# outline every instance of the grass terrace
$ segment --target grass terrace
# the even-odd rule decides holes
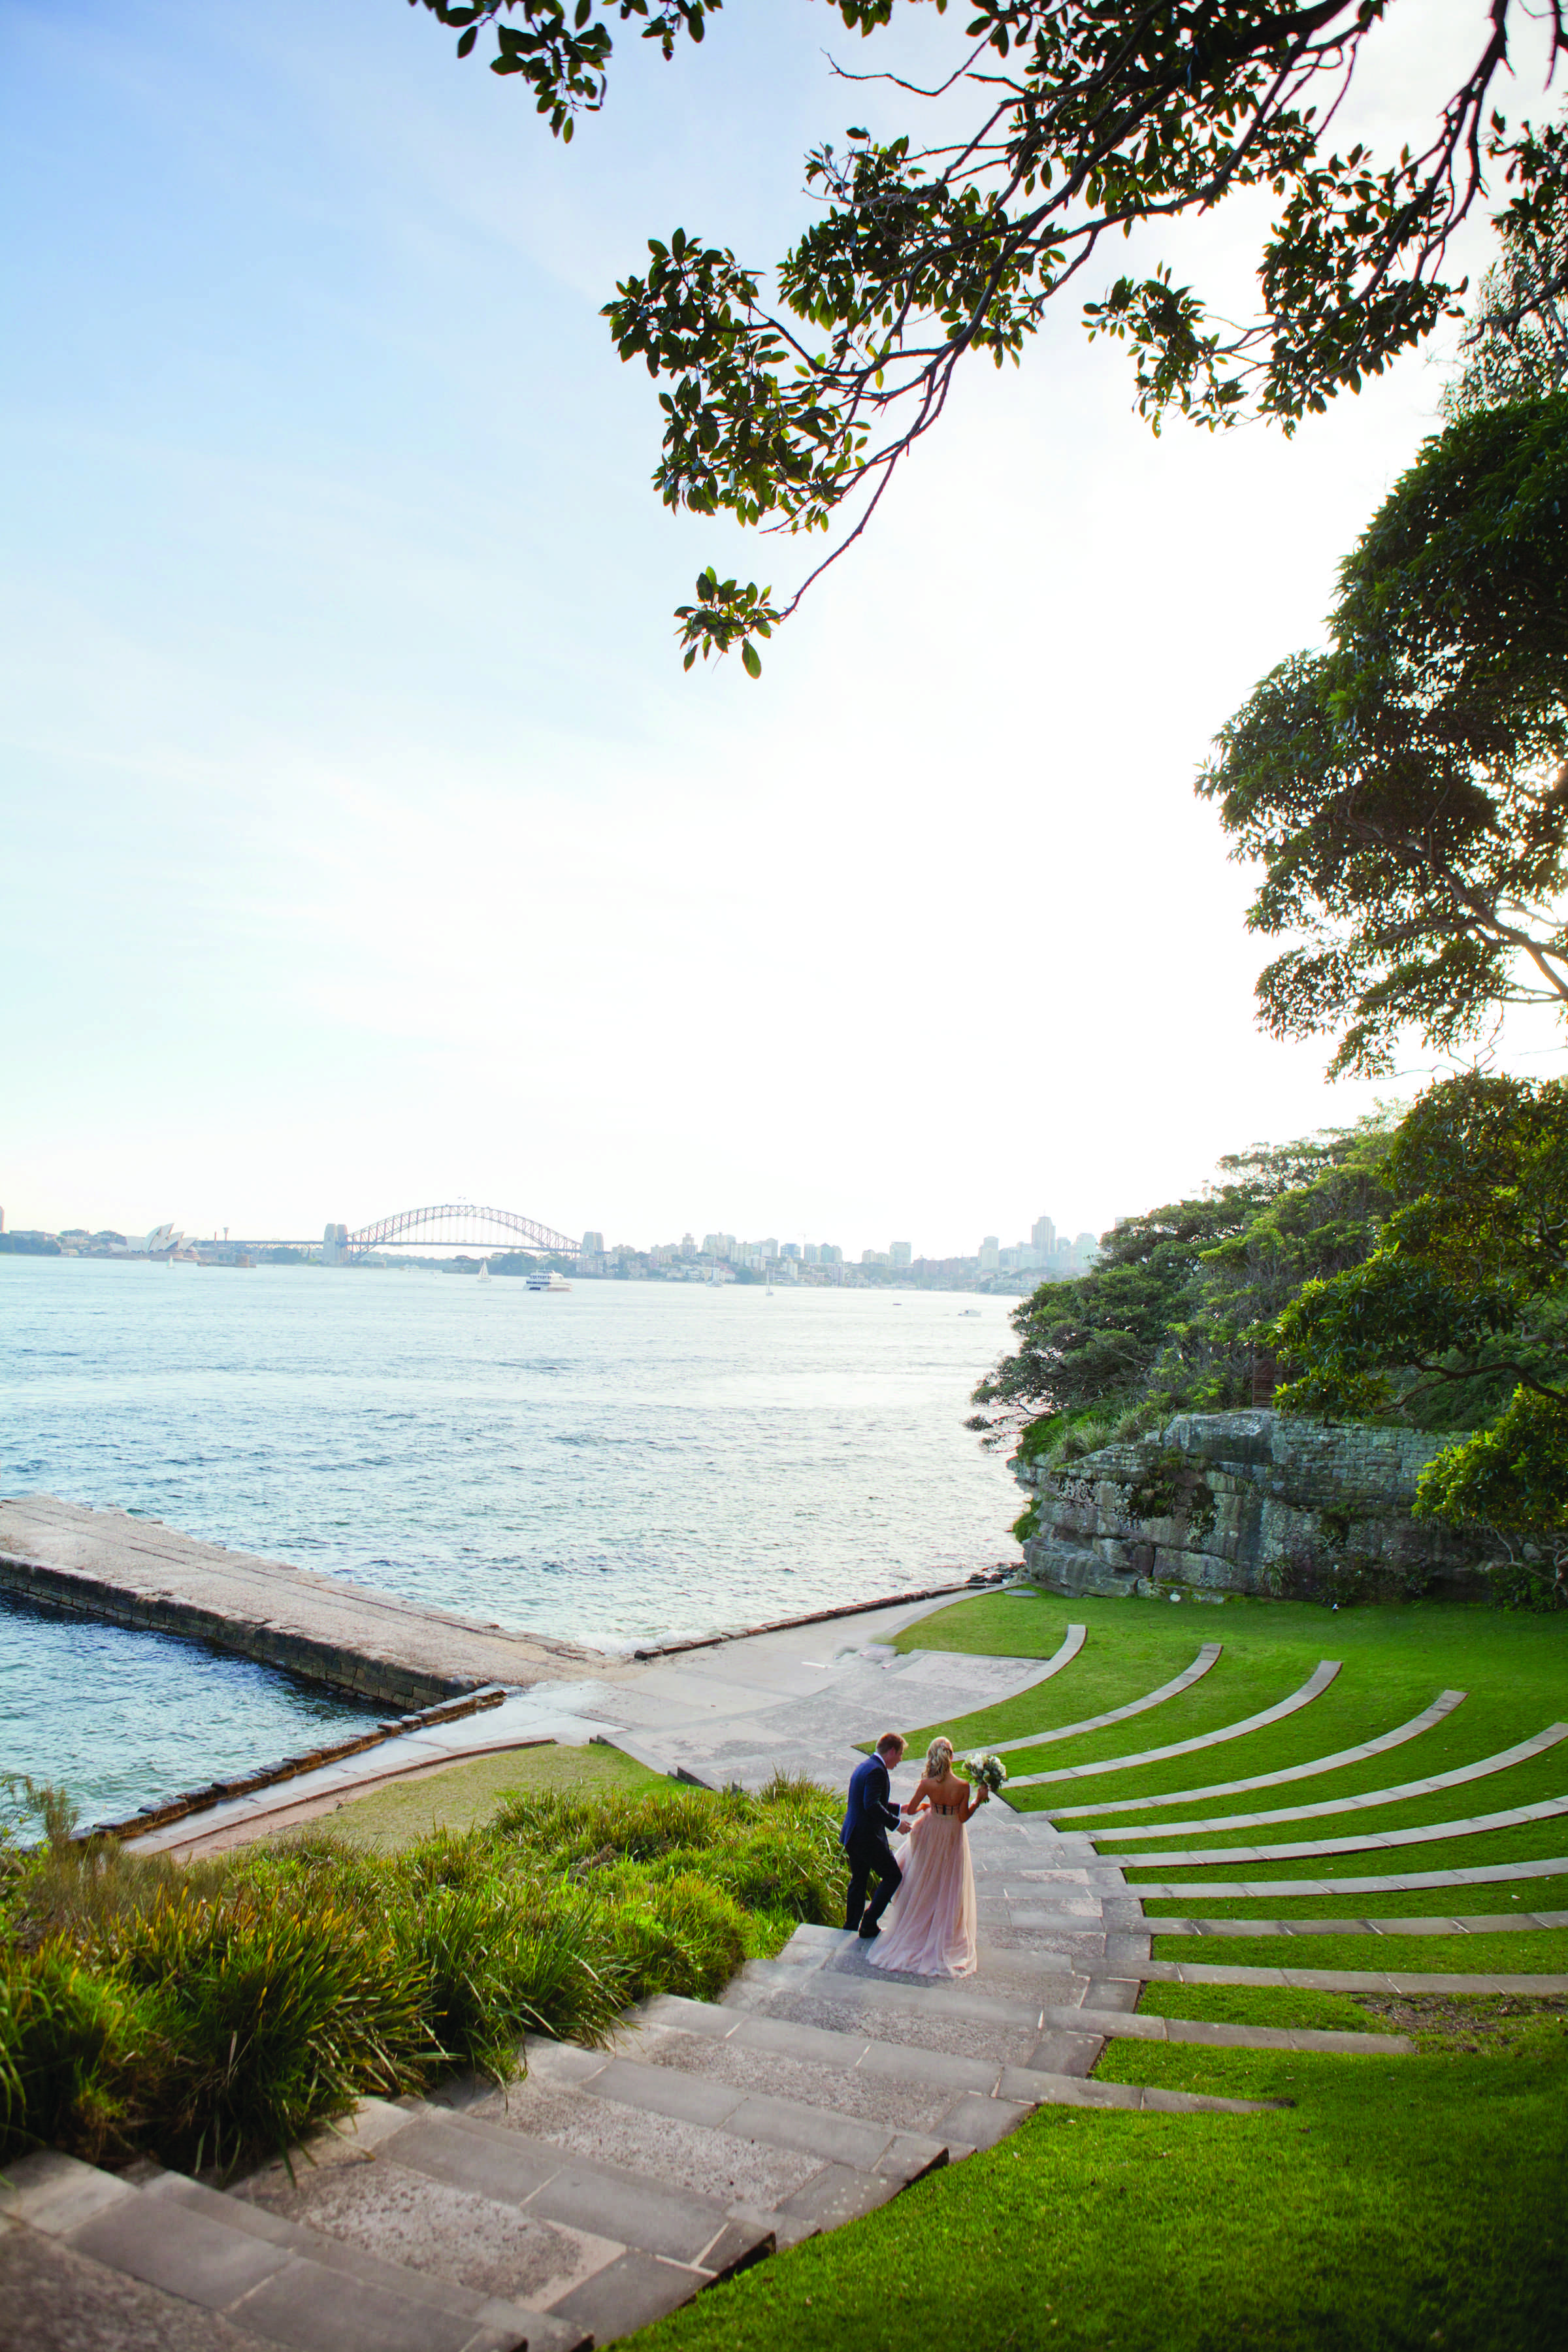
[[[1437,2347],[1444,2352],[1534,2352],[1560,2337],[1568,2282],[1560,2184],[1568,2150],[1568,2005],[1559,1994],[1388,1997],[1295,1986],[1153,1981],[1140,2006],[1175,2020],[1410,2035],[1415,2056],[1338,2055],[1112,2039],[1096,2070],[1098,2079],[1288,2105],[1242,2116],[1039,2111],[998,2147],[924,2181],[848,2232],[816,2242],[719,2288],[637,2340],[641,2352],[810,2352],[829,2339],[844,2352],[889,2352],[910,2330],[990,2351],[1039,2344],[1190,2352],[1253,2345],[1281,2352]],[[1404,1846],[1293,1861],[1198,1863],[1194,1854],[1469,1820],[1568,1793],[1568,1742],[1448,1790],[1347,1811],[1346,1800],[1477,1764],[1568,1718],[1568,1622],[1432,1605],[1348,1611],[1231,1601],[1217,1608],[988,1594],[919,1622],[898,1645],[1051,1657],[1074,1622],[1089,1627],[1079,1655],[1037,1691],[959,1722],[911,1730],[916,1744],[942,1728],[963,1748],[1060,1729],[1132,1702],[1184,1671],[1205,1641],[1224,1644],[1214,1669],[1181,1694],[1110,1727],[1010,1751],[1011,1771],[1058,1771],[1192,1740],[1260,1712],[1298,1690],[1325,1656],[1342,1668],[1318,1698],[1270,1726],[1182,1756],[1008,1791],[1018,1809],[1052,1812],[1065,1831],[1132,1826],[1133,1837],[1102,1842],[1100,1856],[1175,1852],[1180,1862],[1128,1871],[1131,1883],[1381,1875],[1568,1854],[1568,1816]],[[1154,1937],[1153,1959],[1243,1969],[1568,1974],[1568,1931],[1560,1927],[1400,1935],[1397,1922],[1568,1910],[1568,1864],[1563,1877],[1352,1897],[1146,1900],[1149,1911],[1206,1919],[1340,1919],[1342,1932],[1323,1936]],[[1467,1696],[1413,1738],[1323,1774],[1302,1768],[1408,1726],[1451,1689]],[[1198,1831],[1199,1820],[1324,1803],[1335,1809],[1303,1822]],[[1293,1776],[1234,1797],[1193,1791],[1279,1772]]]

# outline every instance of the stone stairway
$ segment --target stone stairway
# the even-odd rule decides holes
[[[607,2051],[531,2039],[525,2078],[503,2091],[482,2080],[454,2081],[426,2100],[364,2101],[345,2126],[222,2190],[146,2164],[115,2177],[50,2153],[11,2165],[0,2190],[0,2310],[26,2310],[28,2347],[114,2346],[117,2352],[281,2344],[303,2352],[566,2351],[622,2336],[774,2251],[868,2213],[932,2169],[994,2145],[1043,2103],[1245,2113],[1247,2104],[1090,2081],[1108,2032],[1163,2033],[1166,2021],[1134,2013],[1151,1948],[1137,1899],[1084,1841],[997,1807],[976,1821],[973,1842],[983,1922],[980,1970],[964,1983],[932,1982],[874,1969],[858,1940],[831,1928],[801,1927],[777,1959],[749,1963],[716,2003],[663,1996],[629,2013]],[[1170,2024],[1191,2038],[1276,2038]]]

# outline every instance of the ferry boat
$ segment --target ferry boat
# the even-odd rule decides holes
[[[530,1274],[526,1278],[527,1291],[546,1293],[569,1292],[573,1286],[558,1271],[542,1269]]]

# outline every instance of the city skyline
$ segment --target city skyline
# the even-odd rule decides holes
[[[858,1251],[826,1240],[782,1239],[773,1234],[752,1240],[717,1229],[707,1229],[700,1242],[689,1227],[679,1241],[636,1242],[623,1237],[606,1242],[605,1228],[584,1228],[576,1245],[585,1261],[622,1255],[711,1259],[754,1268],[781,1264],[879,1266],[897,1270],[915,1265],[965,1260],[981,1271],[1084,1270],[1101,1236],[1084,1228],[1070,1241],[1058,1237],[1049,1216],[1035,1220],[1028,1241],[1003,1246],[995,1234],[984,1235],[974,1251],[922,1252],[908,1240],[863,1244]],[[110,1225],[38,1225],[17,1223],[0,1203],[0,1239],[45,1238],[79,1253],[98,1245],[99,1253],[133,1258],[180,1243],[242,1247],[262,1245],[324,1248],[330,1264],[348,1243],[350,1229],[344,1221],[329,1221],[320,1243],[312,1235],[268,1232],[245,1235],[230,1225],[197,1232],[168,1218],[138,1232]],[[480,1246],[506,1247],[500,1243],[421,1243],[427,1254],[469,1252]]]

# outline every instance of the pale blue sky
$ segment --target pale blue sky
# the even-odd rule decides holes
[[[195,0],[0,0],[0,819],[5,848],[0,1197],[9,1222],[305,1232],[458,1193],[645,1242],[708,1227],[947,1252],[1016,1236],[1043,1211],[1071,1230],[1193,1185],[1223,1150],[1354,1115],[1370,1090],[1321,1086],[1322,1050],[1274,1046],[1253,1031],[1245,883],[1189,785],[1207,740],[1265,668],[1318,632],[1338,559],[1431,424],[1441,375],[1418,359],[1300,436],[1152,436],[1131,413],[1127,365],[1062,319],[1016,376],[978,372],[863,545],[822,586],[751,686],[736,667],[681,675],[668,614],[705,561],[785,585],[805,551],[667,515],[647,486],[658,436],[653,386],[616,361],[597,310],[651,235],[682,223],[765,261],[805,217],[799,157],[816,136],[896,109],[830,83],[822,49],[875,61],[811,0],[750,0],[669,69],[627,41],[605,115],[556,146],[514,85],[453,60],[450,37],[397,0],[199,6]],[[1479,0],[1396,11],[1362,117],[1385,147],[1480,22]],[[1239,217],[1189,238],[1182,266],[1231,288],[1248,247]],[[934,15],[909,37],[931,54],[949,37]]]

